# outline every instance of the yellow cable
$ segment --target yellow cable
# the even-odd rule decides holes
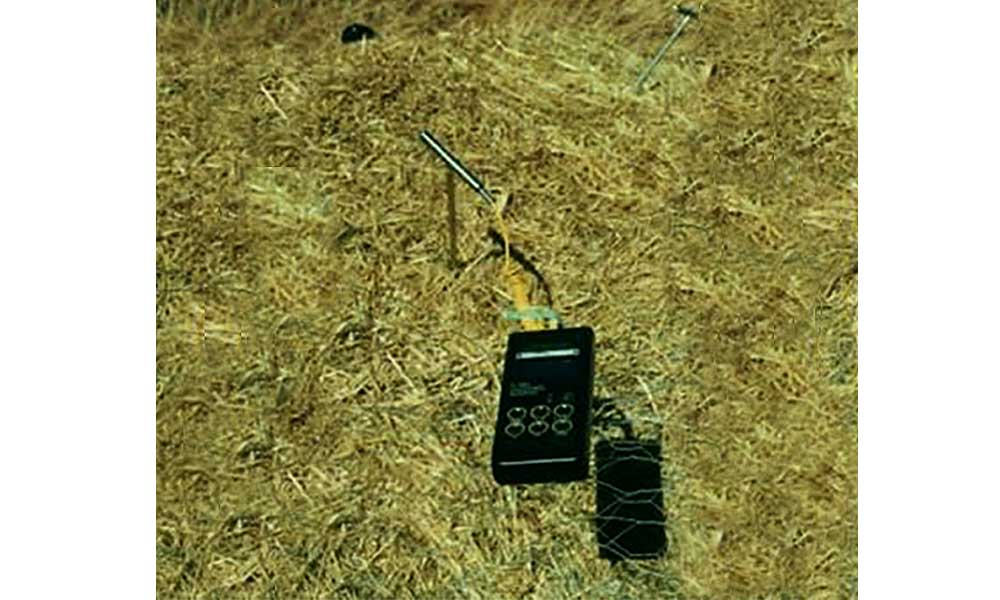
[[[493,206],[499,230],[503,239],[505,256],[504,263],[504,274],[507,281],[508,289],[512,297],[516,310],[520,312],[527,312],[531,305],[525,283],[510,259],[509,236],[500,207],[494,202]],[[523,330],[534,331],[544,329],[544,323],[538,320],[530,319],[521,320]]]

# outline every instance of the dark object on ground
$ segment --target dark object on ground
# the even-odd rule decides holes
[[[564,329],[514,332],[508,338],[491,462],[494,479],[499,485],[579,481],[588,478],[594,361],[594,331],[587,326]]]
[[[596,447],[597,493],[597,514],[595,520],[600,557],[615,563],[627,559],[655,559],[665,555],[666,548],[665,523],[660,469],[662,449],[657,441],[623,440],[601,440]]]
[[[376,37],[376,32],[368,26],[358,23],[353,23],[345,28],[342,33],[341,38],[342,43],[346,44],[358,42],[364,39],[372,39]]]

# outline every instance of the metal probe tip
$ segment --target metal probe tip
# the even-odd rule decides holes
[[[481,181],[473,174],[454,156],[441,144],[433,137],[429,131],[424,130],[419,133],[420,139],[451,169],[461,177],[478,195],[484,199],[491,208],[495,205],[495,201]]]

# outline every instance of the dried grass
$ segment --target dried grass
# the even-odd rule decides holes
[[[856,5],[837,2],[720,2],[690,27],[638,97],[631,91],[637,73],[674,23],[658,2],[503,3],[480,0],[257,7],[207,31],[180,7],[157,24],[157,586],[160,597],[363,598],[843,598],[857,594],[857,188],[857,94]],[[488,471],[500,365],[510,324],[499,317],[508,304],[485,231],[492,222],[468,190],[459,188],[461,268],[449,266],[444,173],[416,137],[423,127],[435,133],[490,185],[513,195],[509,221],[514,243],[535,261],[552,286],[556,309],[569,325],[591,325],[597,334],[597,393],[622,399],[624,409],[662,435],[670,552],[664,561],[611,566],[598,559],[593,528],[594,483],[498,489]],[[339,30],[351,21],[366,21],[382,35],[375,43],[342,47]]]

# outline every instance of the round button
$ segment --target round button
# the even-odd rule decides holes
[[[543,435],[549,428],[548,424],[544,421],[533,421],[528,428],[529,432],[533,435],[537,437]]]
[[[527,414],[526,408],[518,406],[509,409],[507,413],[508,418],[512,421],[520,421],[524,419]]]
[[[537,405],[532,407],[530,413],[532,418],[540,421],[546,419],[549,415],[551,411],[548,405]]]
[[[572,422],[567,419],[558,419],[553,422],[552,427],[553,432],[558,435],[567,435],[572,428]]]
[[[507,435],[513,438],[516,438],[523,434],[526,428],[523,423],[519,421],[515,421],[510,423],[506,426],[504,430]]]
[[[565,419],[567,419],[573,415],[574,411],[574,405],[566,403],[561,403],[554,408],[554,412],[556,416]]]

